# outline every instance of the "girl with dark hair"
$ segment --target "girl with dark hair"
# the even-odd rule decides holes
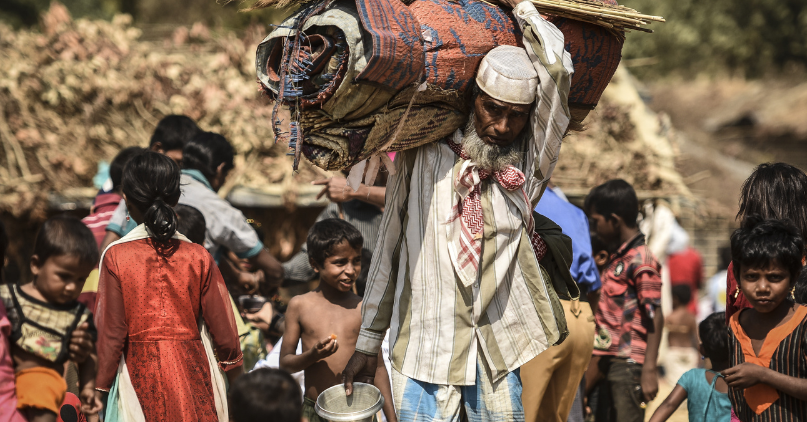
[[[193,120],[183,115],[169,115],[160,120],[151,137],[148,149],[166,155],[181,166],[182,160],[183,148],[193,137],[202,132]],[[100,250],[105,250],[108,245],[129,233],[135,227],[130,217],[127,221],[128,209],[122,201],[115,209],[104,229],[106,233],[101,237]],[[110,171],[114,183],[115,178],[111,168]]]
[[[786,219],[793,223],[800,233],[803,239],[807,239],[807,175],[799,169],[786,163],[766,163],[758,166],[755,170],[743,184],[737,218],[743,221],[743,226],[748,216],[758,216],[764,220],[773,219]],[[751,307],[739,287],[733,271],[734,263],[731,263],[727,271],[726,302],[726,317],[728,321],[733,314],[739,310]]]
[[[705,358],[710,358],[711,369],[699,368],[690,369],[679,378],[676,385],[670,394],[657,409],[651,417],[650,422],[662,422],[667,421],[685,399],[687,402],[689,421],[704,421],[729,422],[731,418],[731,404],[728,394],[728,386],[721,372],[730,367],[730,352],[726,333],[728,329],[723,312],[711,314],[698,325],[698,331],[701,342],[699,346],[699,352]]]
[[[180,169],[173,160],[159,153],[145,152],[128,162],[123,175],[123,195],[131,217],[139,225],[128,234],[108,247],[101,258],[100,278],[95,322],[98,328],[98,368],[96,388],[109,393],[105,421],[155,420],[224,422],[228,420],[224,382],[221,371],[225,371],[230,383],[242,373],[242,357],[234,318],[225,284],[211,256],[202,246],[194,244],[177,231],[177,217],[173,210],[180,196]]]
[[[183,151],[182,194],[178,203],[195,208],[201,212],[204,217],[206,229],[204,245],[207,249],[221,265],[223,271],[234,272],[242,288],[251,293],[257,291],[259,283],[264,279],[271,286],[279,285],[283,276],[283,270],[280,263],[267,251],[254,230],[247,222],[242,212],[220,197],[217,192],[225,182],[228,174],[233,167],[233,149],[229,142],[221,135],[203,131],[186,144]],[[232,266],[226,265],[226,261],[220,260],[222,247],[231,251],[240,259],[248,259],[253,268],[260,270],[255,273],[239,272]]]

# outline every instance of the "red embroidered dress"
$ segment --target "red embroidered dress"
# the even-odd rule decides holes
[[[98,388],[108,390],[114,381],[121,355],[125,356],[131,379],[147,421],[219,421],[216,412],[208,362],[199,333],[197,322],[201,316],[209,329],[220,367],[226,371],[243,364],[234,318],[225,285],[211,255],[202,246],[173,239],[159,254],[152,239],[141,239],[111,247],[106,253],[100,277],[96,315],[99,339],[97,344],[99,364],[96,382]]]

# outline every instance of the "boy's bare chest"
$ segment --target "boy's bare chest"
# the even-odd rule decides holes
[[[328,303],[312,303],[309,307],[302,312],[300,317],[301,335],[304,346],[308,343],[314,344],[332,335],[336,335],[339,343],[343,345],[355,345],[361,325],[361,313],[359,305],[353,309],[348,309]]]

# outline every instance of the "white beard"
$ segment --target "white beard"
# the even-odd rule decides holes
[[[507,146],[501,146],[487,143],[479,137],[474,126],[475,116],[472,111],[463,133],[462,144],[465,153],[469,156],[471,161],[475,163],[481,168],[492,172],[502,170],[508,166],[518,164],[522,159],[521,145],[526,135],[520,135],[514,142]]]

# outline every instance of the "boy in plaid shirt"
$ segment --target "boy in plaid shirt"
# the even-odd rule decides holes
[[[595,313],[596,333],[594,355],[591,365],[596,365],[604,378],[600,381],[596,421],[644,422],[645,404],[654,399],[658,390],[657,359],[663,324],[663,317],[660,305],[661,288],[660,265],[645,244],[645,238],[637,226],[638,201],[633,187],[622,179],[609,181],[593,189],[585,200],[585,209],[590,219],[592,230],[616,251],[610,258],[601,276],[602,280],[601,296]]]

